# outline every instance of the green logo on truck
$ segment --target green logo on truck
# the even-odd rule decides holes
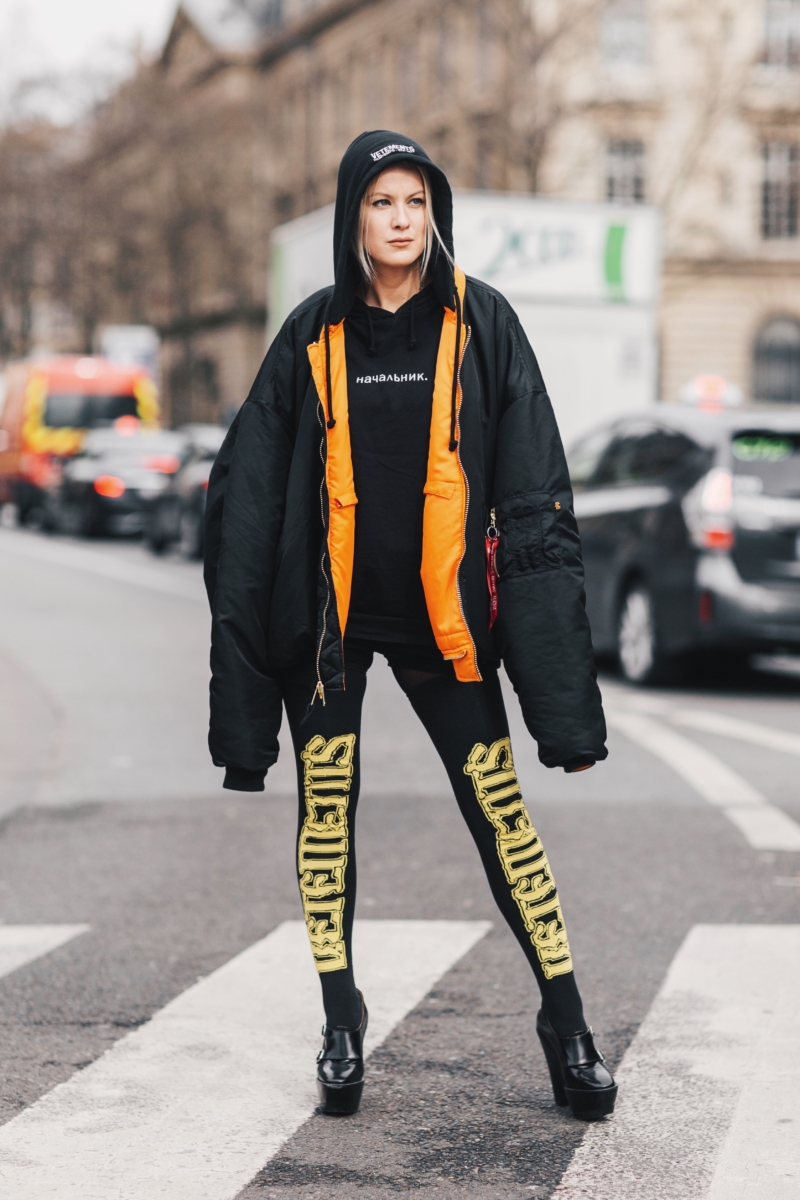
[[[623,224],[614,224],[609,226],[607,232],[604,258],[605,278],[610,298],[616,301],[625,301],[625,295],[623,269],[623,255],[627,226]]]

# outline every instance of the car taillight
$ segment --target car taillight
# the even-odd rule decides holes
[[[730,551],[735,543],[734,518],[733,479],[729,471],[714,467],[687,493],[682,502],[682,508],[691,540],[698,548],[711,551]]]
[[[143,466],[149,469],[157,471],[166,474],[172,474],[178,471],[180,466],[180,459],[174,455],[165,454],[163,455],[156,455],[148,457],[143,460]]]
[[[122,436],[135,436],[139,431],[141,427],[141,423],[138,417],[133,415],[123,415],[114,420],[114,427],[118,434]]]
[[[118,477],[110,475],[105,475],[97,478],[94,483],[94,489],[102,497],[115,499],[120,497],[126,492],[126,486],[123,480]]]
[[[714,550],[729,550],[733,548],[735,541],[735,536],[732,529],[724,527],[717,527],[711,526],[703,529],[702,534],[702,540],[704,548]]]

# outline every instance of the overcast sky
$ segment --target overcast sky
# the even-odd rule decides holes
[[[67,119],[74,108],[87,101],[102,82],[125,71],[138,37],[147,51],[157,49],[166,34],[178,0],[0,0],[0,116],[7,116],[15,92],[14,104],[46,112],[58,119]],[[45,88],[21,101],[18,92],[18,83],[49,74],[71,77],[69,84],[59,89]]]

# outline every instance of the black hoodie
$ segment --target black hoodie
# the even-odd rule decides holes
[[[331,379],[330,339],[338,343],[355,299],[359,277],[350,242],[362,195],[371,178],[398,161],[425,165],[431,180],[436,220],[448,250],[452,245],[451,193],[446,179],[411,138],[384,131],[360,135],[345,154],[340,172],[335,221],[336,284],[312,296],[287,318],[222,446],[210,478],[206,515],[206,581],[212,610],[211,753],[216,764],[227,767],[226,786],[260,791],[265,773],[277,758],[282,709],[280,677],[315,662],[320,695],[347,686],[341,615],[348,603],[336,589],[330,549],[331,530],[356,497],[330,493],[329,450],[348,425],[337,427],[335,396],[342,398],[340,374]],[[503,661],[544,764],[551,767],[605,759],[605,728],[584,601],[580,545],[563,447],[535,357],[513,310],[499,293],[475,279],[466,280],[463,309],[456,297],[454,272],[441,252],[434,263],[433,287],[455,346],[463,346],[460,371],[453,369],[449,445],[438,443],[447,462],[456,462],[466,485],[461,554],[457,569],[458,604],[478,661]],[[492,515],[499,529],[499,615],[490,631],[484,541]],[[432,514],[448,506],[435,479],[425,502],[436,502]]]
[[[402,642],[436,647],[427,612],[420,571],[423,546],[424,483],[426,479],[435,371],[442,326],[442,308],[429,285],[393,313],[355,301],[346,322],[345,333],[350,435],[355,489],[358,496],[352,588],[346,635],[375,641]]]

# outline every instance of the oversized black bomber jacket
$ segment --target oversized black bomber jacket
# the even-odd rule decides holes
[[[320,695],[346,686],[346,663],[331,561],[332,498],[327,464],[333,439],[346,430],[346,396],[337,420],[337,387],[323,369],[314,380],[308,351],[331,363],[330,336],[341,334],[358,280],[349,245],[359,202],[370,179],[395,162],[424,164],[431,178],[435,213],[442,238],[452,254],[451,194],[446,181],[418,144],[392,132],[363,134],[347,151],[340,172],[335,233],[336,285],[311,297],[287,318],[223,444],[210,477],[207,502],[205,578],[212,610],[210,751],[215,764],[227,767],[226,786],[260,791],[266,772],[277,759],[282,710],[280,676],[315,664]],[[457,570],[458,602],[479,662],[502,661],[519,699],[526,725],[538,744],[540,760],[549,767],[604,759],[606,733],[585,606],[580,544],[562,443],[536,359],[516,316],[504,298],[484,283],[467,278],[460,307],[451,266],[442,254],[435,263],[434,284],[443,302],[444,324],[470,330],[453,392],[457,439],[451,440],[466,487],[463,550]],[[490,633],[484,538],[493,508],[500,535],[498,619]]]

